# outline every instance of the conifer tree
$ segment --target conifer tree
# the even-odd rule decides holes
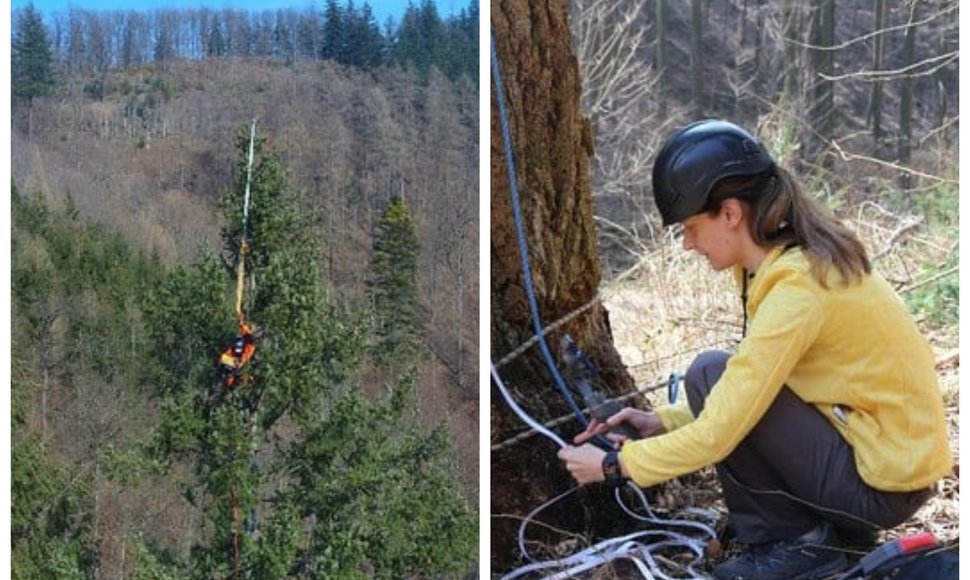
[[[352,46],[352,58],[348,59],[346,64],[368,70],[375,68],[383,63],[384,57],[384,40],[370,5],[365,1],[361,9],[354,16],[351,28],[353,41]]]
[[[137,316],[137,304],[146,287],[157,277],[158,264],[133,251],[118,237],[99,227],[82,223],[71,209],[51,211],[43,203],[20,193],[15,184],[11,192],[12,237],[11,268],[12,327],[11,372],[12,429],[11,536],[13,579],[90,578],[105,575],[99,571],[102,539],[98,534],[98,495],[106,461],[99,449],[106,441],[105,432],[122,430],[109,422],[119,407],[99,408],[83,395],[107,393],[102,399],[133,394],[140,383],[140,352],[147,350]],[[141,555],[132,567],[133,577],[160,578],[171,576],[138,576],[149,570],[165,572],[165,564],[149,562],[151,555],[139,539],[132,538],[127,544]],[[65,438],[83,432],[83,451],[65,449]],[[63,401],[67,393],[77,398],[69,405],[51,403],[50,414],[58,419],[47,429],[48,399]]]
[[[32,138],[32,112],[34,99],[50,95],[56,86],[52,50],[47,30],[40,14],[31,3],[18,14],[12,40],[11,65],[11,89],[13,97],[26,100],[28,109],[28,135]]]
[[[389,367],[408,368],[418,350],[421,331],[417,308],[416,272],[419,247],[414,225],[408,206],[401,198],[395,197],[390,202],[381,217],[374,236],[373,249],[374,253],[369,284],[369,291],[374,311],[376,328],[372,353],[379,362]]]
[[[30,4],[18,14],[13,37],[11,58],[12,70],[12,92],[15,97],[26,99],[29,103],[33,98],[50,95],[55,85],[53,55],[47,30],[43,22],[41,14]]]
[[[425,76],[431,66],[437,62],[438,57],[442,56],[443,44],[443,31],[441,21],[434,3],[429,0],[423,0],[419,8],[410,3],[404,14],[392,55],[394,61],[401,65],[409,65],[414,67]]]
[[[156,384],[164,400],[162,421],[156,440],[156,454],[171,461],[188,461],[194,468],[194,481],[185,483],[185,496],[204,512],[212,537],[193,548],[190,574],[196,578],[230,577],[238,573],[245,578],[322,577],[361,577],[366,569],[379,578],[431,575],[468,568],[476,544],[474,516],[459,493],[456,479],[449,469],[443,431],[425,435],[409,425],[410,389],[408,380],[389,386],[389,400],[376,403],[366,400],[351,381],[364,340],[362,325],[330,304],[321,286],[317,246],[296,195],[286,189],[284,166],[257,141],[247,236],[246,271],[250,273],[244,309],[249,321],[265,332],[238,388],[219,394],[210,362],[221,339],[233,335],[232,296],[233,271],[243,229],[240,217],[244,189],[247,136],[240,133],[236,186],[224,196],[224,262],[210,254],[173,276],[155,298],[149,312],[161,354]]]
[[[343,47],[345,43],[344,35],[344,11],[337,0],[327,0],[324,12],[324,21],[323,25],[320,57],[325,60],[338,60],[343,52]]]

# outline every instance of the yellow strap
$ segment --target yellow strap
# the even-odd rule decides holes
[[[248,252],[248,246],[244,239],[241,243],[238,261],[237,274],[237,281],[236,298],[235,311],[237,316],[240,321],[244,319],[242,311],[242,305],[244,288],[245,266],[245,258]]]

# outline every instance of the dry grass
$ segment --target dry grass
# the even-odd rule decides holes
[[[680,249],[680,240],[667,234],[650,254],[643,256],[638,265],[604,286],[605,302],[609,310],[616,346],[639,387],[660,383],[674,370],[684,371],[698,352],[714,348],[732,350],[740,338],[742,321],[738,292],[729,273],[713,274],[705,260]],[[904,294],[923,280],[926,265],[943,263],[957,240],[938,237],[922,226],[910,227],[916,216],[896,216],[868,201],[853,212],[849,225],[858,232],[876,260],[875,268]],[[954,542],[958,539],[959,497],[958,324],[942,328],[920,319],[920,328],[930,341],[937,356],[937,368],[946,406],[951,447],[956,461],[954,472],[940,483],[940,493],[930,501],[905,525],[883,533],[885,539],[927,529],[946,542]],[[724,513],[723,504],[710,492],[719,486],[710,468],[686,480],[669,484],[659,499],[660,505],[713,507]],[[662,405],[666,391],[656,391],[645,396],[650,405]]]

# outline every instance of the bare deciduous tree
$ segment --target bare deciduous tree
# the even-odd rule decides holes
[[[874,0],[875,36],[873,42],[872,70],[882,70],[885,47],[885,37],[883,30],[886,25],[886,0]],[[871,127],[873,140],[878,144],[882,138],[882,127],[881,123],[882,109],[883,84],[881,80],[874,80],[871,86],[868,112],[867,117]]]

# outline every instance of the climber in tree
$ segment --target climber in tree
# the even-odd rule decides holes
[[[240,330],[232,345],[221,353],[218,362],[218,369],[222,386],[228,389],[234,388],[238,383],[241,370],[253,357],[256,351],[252,326],[245,322],[240,322]]]

